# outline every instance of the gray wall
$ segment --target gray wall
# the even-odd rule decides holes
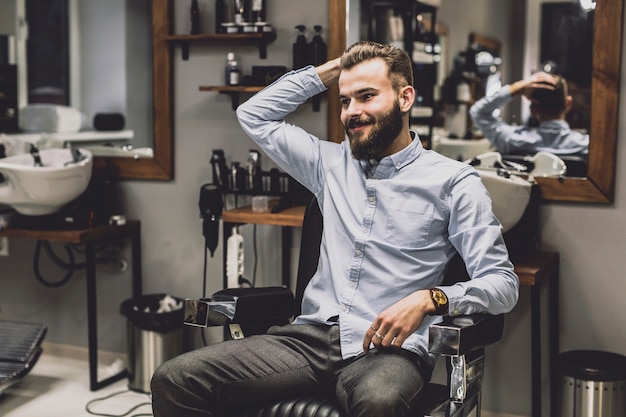
[[[209,160],[212,149],[223,148],[229,160],[244,161],[252,144],[237,125],[228,96],[198,91],[198,85],[221,85],[226,54],[233,49],[246,73],[253,64],[280,64],[290,66],[296,24],[327,26],[327,2],[312,2],[284,0],[273,0],[269,5],[269,20],[278,26],[278,38],[269,48],[267,61],[259,61],[256,49],[251,46],[240,47],[192,45],[190,61],[182,61],[178,50],[174,60],[175,84],[175,179],[170,182],[129,181],[119,186],[127,216],[142,221],[143,279],[145,293],[167,292],[180,297],[199,297],[202,290],[204,250],[197,204],[200,184],[211,181]],[[550,204],[542,208],[542,248],[561,253],[560,290],[560,350],[597,349],[626,354],[626,332],[618,327],[625,317],[620,308],[626,289],[626,281],[621,278],[626,209],[626,171],[618,164],[615,203],[610,205]],[[0,297],[1,319],[45,322],[50,327],[47,341],[84,346],[87,340],[84,273],[78,272],[69,284],[57,289],[44,288],[33,279],[33,241],[12,239],[10,243],[10,257],[0,257]],[[522,287],[519,305],[507,316],[504,340],[488,350],[483,407],[490,410],[530,416],[530,352],[529,287]],[[125,344],[124,319],[118,313],[120,303],[130,295],[130,273],[116,274],[100,268],[98,285],[100,326],[100,341],[105,349],[123,352]],[[257,226],[259,285],[277,284],[280,280],[279,227]],[[307,103],[289,119],[320,136],[325,137],[325,105],[319,113],[313,113],[311,105]],[[209,294],[221,287],[221,242],[215,257],[208,260],[207,283]],[[188,33],[187,2],[177,2],[176,33]],[[246,276],[252,275],[252,225],[241,228],[246,242]],[[42,269],[50,279],[57,279],[61,274],[43,256]],[[621,84],[620,120],[626,119],[626,83]],[[618,160],[626,159],[626,147],[618,146]],[[219,332],[208,331],[210,341],[219,340]],[[210,13],[212,2],[204,1],[205,17]],[[195,329],[187,334],[198,343],[198,334]],[[618,136],[623,138],[625,130],[620,126]],[[262,163],[265,169],[270,167],[266,157]],[[299,237],[297,229],[294,238],[295,247]],[[626,79],[624,62],[622,78]]]

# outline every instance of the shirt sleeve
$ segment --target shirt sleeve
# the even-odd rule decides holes
[[[491,143],[498,150],[503,153],[510,153],[511,149],[510,138],[515,134],[515,127],[506,123],[499,117],[494,115],[495,111],[512,100],[509,85],[505,85],[499,91],[492,95],[483,97],[472,105],[470,109],[470,115],[474,124],[480,129],[482,133]]]
[[[465,263],[470,280],[441,288],[449,298],[449,315],[483,313],[499,314],[510,311],[517,302],[519,294],[519,279],[515,273],[502,235],[500,222],[494,217],[490,198],[486,189],[474,169],[467,167],[453,183],[449,197],[450,220],[449,231],[449,238]]]
[[[323,168],[321,155],[332,147],[339,148],[336,143],[323,141],[299,127],[286,122],[285,118],[310,98],[326,90],[313,65],[298,70],[289,72],[239,106],[236,111],[239,122],[245,132],[278,166],[314,193],[318,193],[322,185]]]

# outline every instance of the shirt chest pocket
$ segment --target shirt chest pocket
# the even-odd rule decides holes
[[[408,248],[417,248],[422,247],[428,244],[430,232],[434,214],[434,208],[432,205],[418,204],[409,201],[405,201],[400,204],[395,204],[387,212],[385,239],[390,243]]]

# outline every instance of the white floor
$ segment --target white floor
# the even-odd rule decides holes
[[[89,375],[86,349],[62,345],[44,344],[44,352],[31,372],[21,381],[0,394],[0,417],[87,417],[94,415],[110,417],[152,416],[149,395],[128,390],[128,382],[126,378],[94,392],[89,390]],[[113,364],[121,359],[115,355],[103,354],[99,360],[101,364]],[[525,417],[507,414],[495,413],[483,410],[482,417]]]
[[[128,379],[123,379],[97,391],[89,391],[89,375],[86,349],[46,344],[44,342],[44,352],[31,372],[21,381],[4,391],[0,396],[0,416],[5,417],[86,417],[94,415],[107,416],[151,416],[150,397],[146,394],[128,391]],[[105,364],[113,363],[115,356],[100,356],[100,361]],[[112,398],[105,398],[114,393]]]

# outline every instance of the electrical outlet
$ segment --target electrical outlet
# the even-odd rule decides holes
[[[0,256],[8,256],[9,254],[9,246],[8,238],[6,237],[1,237],[0,240]]]

